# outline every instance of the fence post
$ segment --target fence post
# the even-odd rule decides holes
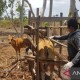
[[[28,25],[31,25],[31,11],[29,9],[28,16]],[[32,30],[30,28],[30,32],[32,33]],[[30,35],[31,37],[31,33]]]
[[[37,58],[36,56],[37,60],[37,67],[36,74],[37,72],[36,76],[36,80],[40,80],[40,76],[39,69],[39,54],[38,49],[39,37],[39,32],[40,20],[39,12],[39,8],[37,8],[37,13],[36,26],[36,38],[37,50]]]
[[[31,11],[29,9],[28,16],[28,25],[30,25],[31,15]]]
[[[62,21],[60,21],[60,35],[62,35],[62,26],[61,28],[62,24]],[[61,54],[62,52],[62,46],[60,45],[59,53]],[[60,18],[64,17],[63,16],[63,13],[60,13]],[[60,77],[60,72],[61,68],[59,65],[59,75]],[[60,66],[60,63],[59,64]]]
[[[61,28],[62,24],[62,21],[60,21],[60,35],[62,35],[62,26]],[[60,53],[62,53],[62,46],[60,46],[59,54]],[[60,13],[60,18],[64,17],[63,16],[63,13]]]

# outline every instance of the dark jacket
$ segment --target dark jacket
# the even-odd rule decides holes
[[[79,62],[80,64],[80,30],[78,29],[72,33],[70,33],[67,35],[59,37],[54,37],[54,39],[59,40],[67,40],[68,47],[68,51],[69,59],[68,57],[69,61],[72,61],[74,63],[72,64],[77,64]]]

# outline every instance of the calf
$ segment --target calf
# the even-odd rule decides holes
[[[16,39],[13,37],[9,35],[8,37],[9,41],[9,42],[15,50],[16,52],[17,59],[19,62],[20,56],[20,52],[21,48],[25,48],[28,47],[26,50],[28,51],[31,45],[33,51],[34,53],[35,46],[34,46],[32,41],[31,41],[30,37],[22,38],[16,38]]]

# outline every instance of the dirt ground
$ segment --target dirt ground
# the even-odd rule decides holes
[[[0,28],[0,80],[31,80],[31,77],[29,72],[28,71],[28,66],[27,62],[22,61],[24,62],[22,62],[23,67],[22,65],[20,69],[17,69],[17,66],[12,70],[8,76],[6,76],[8,73],[12,68],[13,67],[15,66],[15,62],[13,65],[13,61],[14,63],[16,59],[16,53],[12,46],[9,44],[8,38],[8,34],[11,33],[13,36],[15,33],[16,32],[12,29],[6,29]],[[21,58],[24,58],[25,54],[25,49],[22,49],[21,52]]]
[[[16,66],[10,73],[6,78],[6,75],[14,65],[11,64],[16,60],[16,53],[12,46],[9,44],[8,39],[8,34],[10,31],[10,34],[12,30],[14,34],[14,31],[11,29],[7,29],[9,30],[3,29],[1,27],[0,32],[0,80],[31,80],[31,77],[29,72],[28,71],[28,67],[27,63],[23,61],[22,64],[23,66],[24,67],[18,70],[16,70]],[[67,53],[67,49],[63,47],[63,52],[62,50],[63,55],[67,58],[66,53]],[[22,49],[21,52],[21,57],[24,58],[25,54],[25,49]],[[8,32],[7,34],[5,33]]]

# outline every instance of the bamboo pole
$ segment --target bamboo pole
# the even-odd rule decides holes
[[[31,11],[29,9],[28,16],[28,25],[30,25],[31,15]]]
[[[50,40],[62,46],[67,48],[67,45],[64,44],[55,40]]]
[[[59,53],[62,54],[62,46],[60,44]],[[63,17],[63,13],[61,11],[60,15],[61,19]],[[62,36],[62,28],[60,28],[60,36]],[[62,19],[60,22],[60,26],[62,26]],[[60,71],[61,67],[62,66],[59,66],[59,71]],[[59,72],[59,76],[60,76],[60,72]],[[62,42],[61,40],[60,42]],[[60,63],[58,64],[60,65]]]
[[[37,8],[37,16],[36,27],[37,29],[36,34],[36,38],[37,50],[37,58],[36,56],[37,60],[36,58],[37,62],[37,71],[36,74],[37,72],[36,79],[36,80],[40,80],[40,79],[39,75],[40,77],[39,70],[39,53],[38,49],[39,37],[39,31],[40,19],[39,12],[39,8]]]

